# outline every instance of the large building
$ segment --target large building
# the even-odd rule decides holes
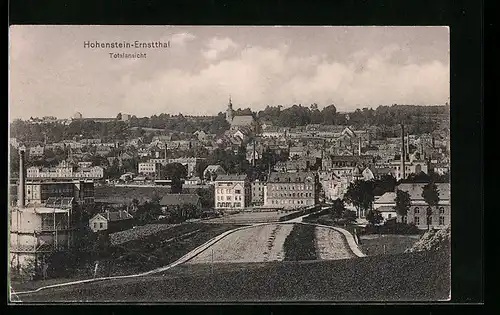
[[[410,196],[411,204],[406,216],[397,215],[394,209],[395,206],[396,192],[388,192],[383,195],[374,202],[374,209],[375,209],[389,213],[393,216],[397,216],[397,222],[412,223],[421,229],[427,229],[427,222],[431,228],[442,228],[451,224],[451,211],[450,188],[450,183],[437,183],[436,185],[439,192],[439,202],[437,207],[431,208],[432,214],[427,219],[427,209],[430,208],[422,197],[422,193],[425,183],[403,183],[396,186],[396,191],[399,190],[408,192]],[[388,211],[393,208],[392,212]]]
[[[72,217],[74,207],[76,203],[74,195],[78,196],[80,201],[85,201],[89,191],[85,190],[85,181],[78,181],[79,191],[75,192],[75,183],[70,184],[54,182],[47,185],[45,181],[26,182],[25,157],[25,151],[23,147],[19,153],[20,157],[18,191],[18,205],[10,207],[9,215],[10,231],[9,261],[11,267],[21,272],[26,267],[34,267],[29,272],[36,272],[40,266],[43,266],[44,257],[55,250],[63,250],[69,248],[73,243],[74,221]],[[93,203],[93,181],[90,186]]]
[[[74,198],[75,203],[82,204],[94,204],[94,182],[91,180],[67,180],[63,181],[59,180],[52,180],[34,179],[32,180],[26,180],[25,185],[24,197],[25,204],[32,205],[42,205],[50,198],[61,198],[59,197]]]
[[[9,250],[10,262],[11,267],[16,269],[31,265],[37,268],[42,264],[45,256],[56,250],[63,250],[73,246],[73,236],[74,226],[72,218],[73,198],[49,198],[43,206],[26,206],[12,207],[10,213],[10,246]]]
[[[138,163],[138,172],[139,174],[148,175],[152,175],[154,176],[157,172],[157,167],[158,163],[154,162],[140,162],[142,163]]]
[[[255,131],[257,126],[257,122],[256,121],[252,115],[237,115],[236,117],[232,106],[231,98],[229,98],[229,101],[228,106],[226,112],[226,119],[227,121],[230,125],[232,130],[236,130],[243,127],[246,128],[250,128],[250,130]]]
[[[224,210],[241,210],[249,206],[251,199],[251,186],[246,175],[232,175],[219,175],[215,181],[215,209]]]
[[[252,206],[260,206],[264,205],[264,196],[265,182],[257,180],[251,183],[251,191],[252,195],[251,202]]]
[[[62,161],[57,167],[53,168],[45,168],[37,167],[33,166],[27,169],[27,178],[32,179],[52,178],[57,179],[59,178],[64,179],[102,179],[104,176],[104,169],[99,166],[91,166],[87,164],[83,165],[78,165],[72,164],[66,161]]]
[[[300,172],[290,173],[274,172],[269,175],[266,187],[265,196],[265,207],[286,208],[284,209],[312,206],[318,203],[319,193],[318,189],[319,187],[316,175],[312,172]]]

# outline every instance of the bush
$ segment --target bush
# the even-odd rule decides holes
[[[420,234],[421,232],[415,224],[409,224],[397,222],[393,222],[380,226],[376,226],[369,224],[362,230],[361,229],[361,234],[392,234],[411,235]]]

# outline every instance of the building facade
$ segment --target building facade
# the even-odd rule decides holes
[[[298,208],[308,206],[312,206],[318,203],[319,199],[318,182],[316,175],[312,172],[301,172],[289,173],[275,172],[270,174],[267,183],[265,205],[266,207],[287,208],[285,209]]]
[[[251,197],[251,186],[246,175],[219,175],[215,181],[215,209],[224,210],[242,210],[250,205]]]
[[[251,205],[254,206],[260,206],[264,205],[264,192],[265,182],[256,180],[251,183],[251,194],[252,192]]]

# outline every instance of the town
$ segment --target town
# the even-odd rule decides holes
[[[32,279],[69,278],[85,275],[91,278],[147,271],[168,264],[220,234],[243,226],[274,222],[306,222],[341,228],[354,240],[354,246],[366,255],[403,252],[412,246],[423,233],[449,229],[451,223],[449,105],[431,106],[393,105],[359,109],[352,112],[338,112],[332,103],[320,110],[318,105],[268,106],[257,113],[249,109],[235,109],[230,96],[217,116],[190,116],[163,114],[140,118],[123,112],[111,118],[87,118],[80,112],[69,118],[46,117],[12,121],[10,127],[10,262],[11,274]],[[285,254],[267,255],[265,260],[287,260],[288,251],[307,246],[307,225],[296,224],[299,230],[291,225],[269,232],[283,238]],[[304,242],[292,246],[286,235],[303,234]],[[224,261],[226,249],[212,250],[214,260]],[[372,237],[381,234],[401,236],[401,241],[386,242],[389,238]],[[337,256],[339,252],[317,253],[312,259]],[[325,239],[339,238],[326,230]],[[193,260],[211,261],[202,254]],[[141,252],[148,247],[154,248],[149,252]],[[171,236],[170,241],[157,239]]]

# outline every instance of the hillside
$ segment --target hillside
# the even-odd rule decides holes
[[[424,251],[420,252],[392,255],[386,255],[331,261],[274,262],[251,264],[215,264],[212,269],[210,264],[190,265],[181,265],[160,275],[95,283],[41,291],[36,294],[22,296],[23,302],[36,301],[119,301],[136,302],[167,301],[208,301],[212,302],[235,301],[298,301],[302,300],[317,301],[431,301],[448,299],[450,290],[450,261],[448,253]]]

